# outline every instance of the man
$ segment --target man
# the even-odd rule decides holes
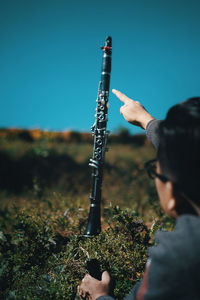
[[[149,258],[142,281],[136,284],[126,298],[126,300],[156,300],[179,299],[183,300],[190,299],[195,300],[200,299],[200,198],[200,194],[199,190],[200,180],[200,98],[193,98],[172,107],[169,111],[165,120],[159,121],[153,118],[144,108],[139,102],[130,99],[119,91],[113,90],[113,93],[124,103],[120,110],[121,113],[128,122],[134,125],[139,126],[146,130],[147,136],[149,139],[158,150],[157,158],[145,163],[147,171],[151,178],[154,178],[156,187],[162,208],[169,216],[176,219],[176,224],[174,232],[156,232],[156,246],[149,249]],[[101,282],[88,275],[84,277],[79,288],[79,292],[82,299],[86,298],[92,300],[114,300],[109,295],[109,289],[110,277],[107,271],[103,272]]]

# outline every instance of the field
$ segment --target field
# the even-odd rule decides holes
[[[153,182],[147,177],[143,166],[145,161],[155,156],[155,151],[143,135],[131,136],[126,131],[122,131],[117,135],[110,136],[108,145],[109,150],[106,154],[104,173],[102,203],[102,234],[92,239],[86,239],[82,237],[87,221],[91,183],[91,171],[88,164],[93,148],[91,135],[74,132],[56,133],[37,130],[28,131],[24,130],[2,130],[0,132],[0,196],[1,200],[0,217],[1,226],[0,237],[0,255],[1,262],[0,269],[1,299],[76,299],[76,286],[85,273],[85,263],[88,257],[96,258],[100,261],[101,269],[108,269],[115,280],[113,287],[116,299],[122,299],[133,283],[139,280],[142,276],[146,260],[146,250],[153,242],[154,230],[161,227],[171,229],[172,224],[165,215],[161,212]],[[116,246],[119,251],[116,256]]]

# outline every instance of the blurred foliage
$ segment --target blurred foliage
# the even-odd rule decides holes
[[[21,139],[22,131],[15,129],[11,130],[0,130],[0,188],[1,190],[18,196],[17,204],[19,205],[21,195],[33,194],[38,197],[49,196],[49,193],[58,192],[70,196],[75,202],[78,196],[82,205],[87,204],[88,195],[91,185],[91,171],[88,166],[89,159],[92,155],[92,140],[87,139],[93,135],[85,133],[67,132],[60,133],[44,131],[43,132],[38,129],[25,132],[31,136],[33,141]],[[127,135],[133,140],[122,143],[119,143],[121,134],[109,136],[108,146],[110,150],[106,154],[106,158],[104,172],[103,195],[103,203],[108,206],[111,201],[113,205],[119,205],[123,207],[129,207],[136,209],[145,214],[146,205],[145,200],[146,190],[148,189],[149,181],[144,171],[143,166],[144,162],[155,155],[154,149],[147,141],[144,135],[135,136]],[[74,137],[79,135],[78,142]]]
[[[128,292],[133,284],[142,278],[147,256],[147,248],[154,243],[154,232],[158,229],[173,230],[173,223],[161,211],[153,182],[146,175],[143,166],[145,161],[154,157],[155,152],[151,145],[147,142],[145,136],[133,138],[127,133],[110,137],[108,146],[110,150],[106,155],[103,186],[102,209],[102,232],[95,238],[84,238],[82,234],[87,222],[89,203],[89,193],[91,186],[91,171],[87,165],[92,154],[92,144],[91,135],[70,132],[62,133],[41,132],[40,130],[26,131],[11,130],[8,134],[7,130],[0,130],[0,197],[1,201],[0,216],[0,299],[76,299],[76,287],[86,272],[86,261],[90,258],[96,258],[100,262],[101,270],[108,269],[113,279],[113,289],[116,299],[122,299]],[[126,137],[130,140],[120,143]]]

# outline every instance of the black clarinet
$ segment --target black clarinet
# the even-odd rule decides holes
[[[83,236],[91,237],[97,235],[101,232],[101,206],[100,208],[101,200],[102,187],[103,171],[104,163],[107,140],[108,135],[109,133],[106,129],[108,118],[107,119],[108,109],[108,101],[110,81],[111,65],[112,43],[112,37],[107,37],[105,41],[105,45],[101,48],[103,51],[103,57],[101,75],[101,79],[99,83],[98,94],[96,102],[97,102],[95,118],[95,122],[91,129],[94,137],[94,142],[93,155],[90,161],[89,166],[93,167],[92,178],[92,189],[90,197],[90,210],[88,219],[88,223]]]

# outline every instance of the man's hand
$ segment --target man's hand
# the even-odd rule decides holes
[[[153,119],[154,119],[145,109],[138,101],[135,101],[129,98],[125,95],[119,91],[118,91],[114,89],[112,91],[124,104],[120,109],[120,113],[124,116],[125,120],[132,124],[140,127],[144,129],[146,129],[148,123]]]
[[[98,280],[94,278],[88,274],[84,277],[80,286],[78,286],[78,292],[82,300],[83,299],[96,300],[98,297],[109,294],[109,290],[110,278],[109,274],[106,270],[102,273],[102,277],[101,281]]]

